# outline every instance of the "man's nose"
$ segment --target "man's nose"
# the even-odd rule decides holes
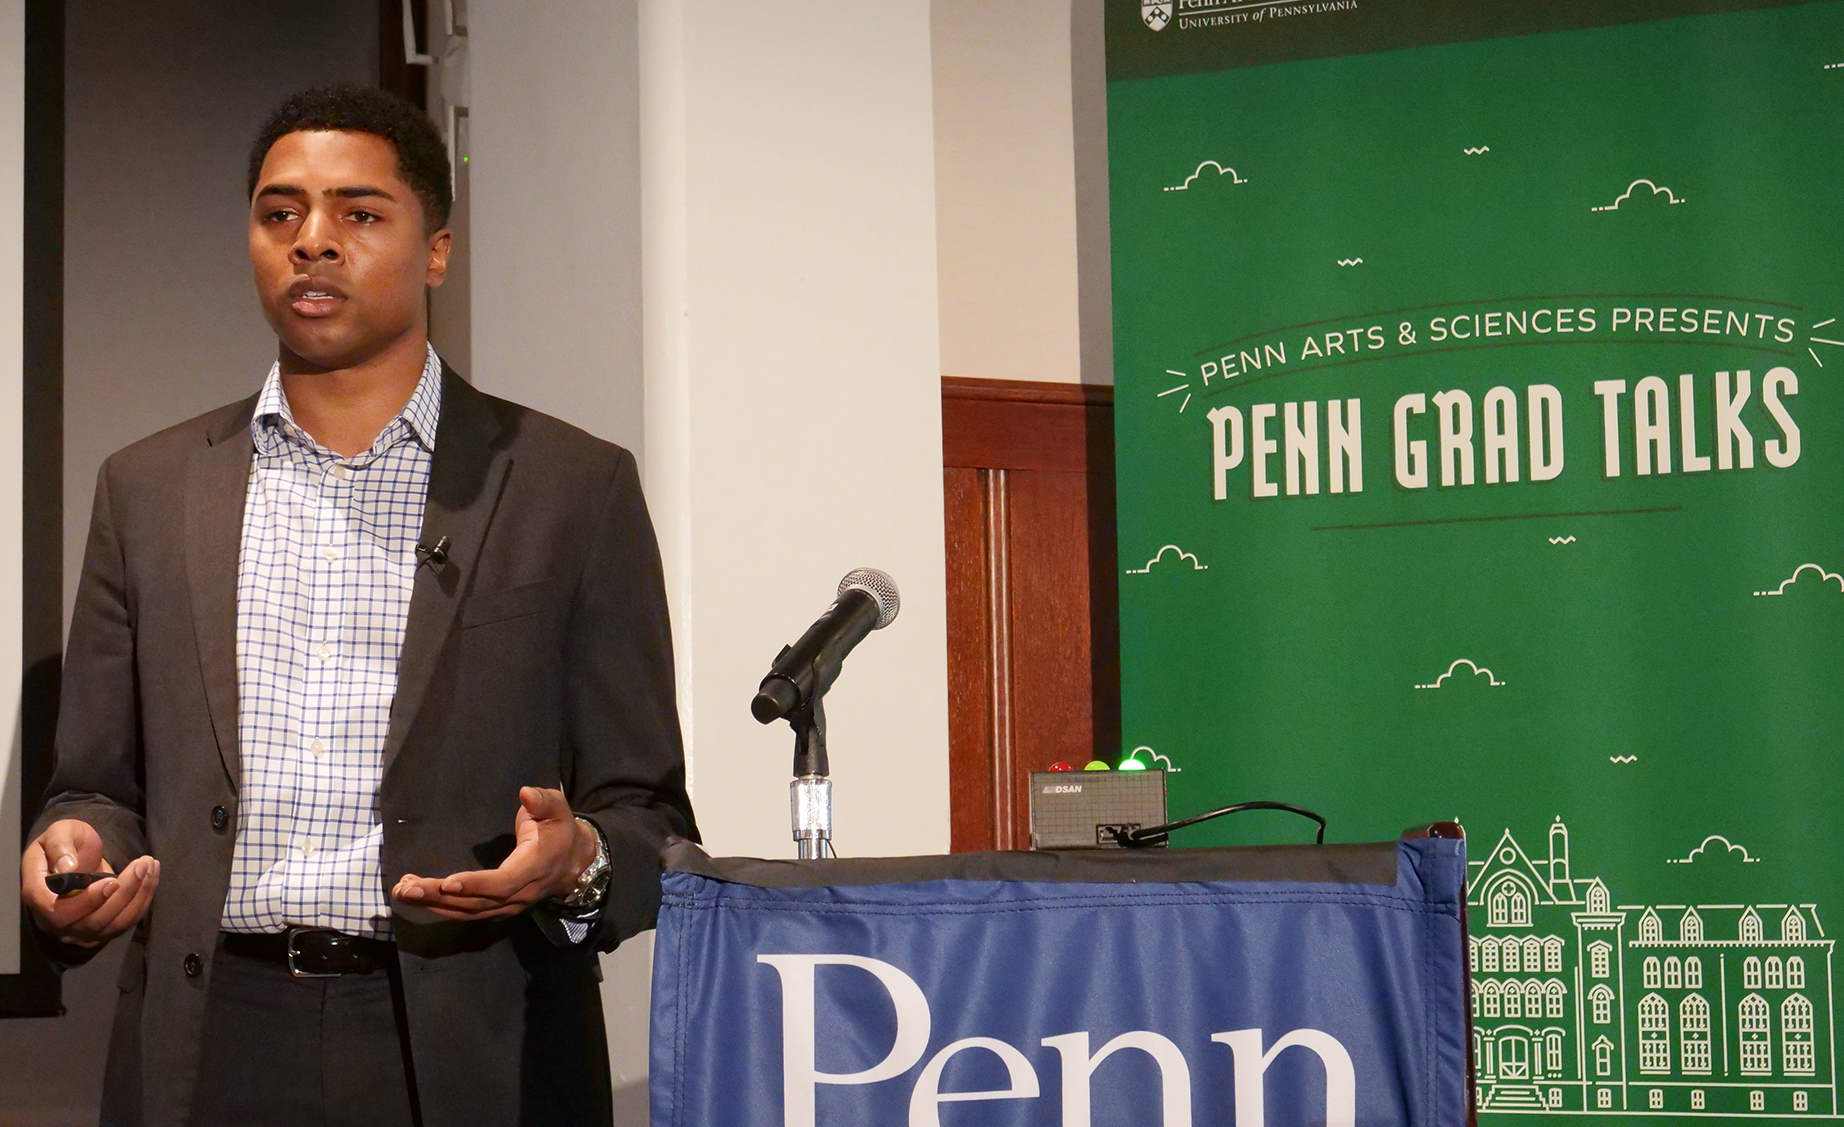
[[[311,213],[298,230],[297,239],[291,251],[291,258],[298,263],[317,261],[338,262],[342,256],[342,250],[329,221],[321,215]]]

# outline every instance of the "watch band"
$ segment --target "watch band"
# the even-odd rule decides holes
[[[607,842],[599,826],[589,819],[578,815],[578,820],[588,825],[595,831],[597,842],[597,854],[590,864],[577,878],[570,891],[556,902],[560,905],[574,912],[588,912],[599,910],[606,893],[610,864]]]

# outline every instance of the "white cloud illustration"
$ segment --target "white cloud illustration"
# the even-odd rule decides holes
[[[1712,834],[1707,837],[1684,858],[1669,858],[1666,863],[1677,864],[1692,864],[1706,851],[1712,842],[1721,843],[1727,852],[1721,856],[1740,853],[1742,863],[1759,863],[1760,859],[1751,856],[1743,845],[1729,841],[1724,835]]]
[[[1179,773],[1182,769],[1174,766],[1170,758],[1155,751],[1152,747],[1143,745],[1134,749],[1126,758],[1137,759],[1141,752],[1146,752],[1150,757],[1149,762],[1156,762],[1162,764],[1164,769],[1169,773]]]
[[[1844,575],[1827,571],[1821,566],[1814,563],[1805,563],[1796,568],[1792,575],[1781,582],[1777,588],[1752,592],[1756,596],[1776,596],[1783,595],[1788,587],[1794,585],[1803,573],[1809,570],[1818,574],[1821,583],[1836,582],[1840,593],[1844,595]]]
[[[1225,166],[1213,160],[1205,160],[1179,185],[1165,187],[1163,190],[1168,192],[1188,190],[1191,186],[1203,173],[1206,168],[1214,168],[1219,177],[1228,176],[1234,184],[1240,185],[1247,182],[1246,178],[1241,178],[1234,168]]]
[[[1642,178],[1634,181],[1609,205],[1591,207],[1591,211],[1598,212],[1618,210],[1622,204],[1628,200],[1639,186],[1643,185],[1650,189],[1652,196],[1662,194],[1666,196],[1668,204],[1677,205],[1686,201],[1677,197],[1669,187],[1654,184],[1651,180]]]
[[[1486,676],[1490,687],[1501,687],[1508,682],[1498,680],[1490,669],[1478,665],[1470,659],[1460,658],[1453,662],[1445,673],[1436,678],[1433,682],[1425,684],[1415,684],[1414,689],[1438,689],[1453,676],[1458,668],[1463,665],[1469,668],[1472,677]]]
[[[1173,544],[1168,544],[1160,549],[1141,569],[1127,569],[1126,574],[1146,574],[1169,553],[1175,553],[1181,561],[1188,560],[1192,565],[1192,570],[1207,570],[1208,566],[1200,563],[1196,555],[1186,551]]]

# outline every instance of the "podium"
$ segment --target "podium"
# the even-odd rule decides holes
[[[650,1089],[654,1127],[842,1127],[846,1125],[1103,1127],[1198,1124],[1457,1127],[1469,1120],[1464,841],[1427,837],[1375,844],[1204,849],[981,853],[933,857],[791,861],[710,858],[689,842],[669,845],[654,962]]]

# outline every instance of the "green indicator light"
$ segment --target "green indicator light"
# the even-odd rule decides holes
[[[1147,768],[1145,764],[1136,759],[1129,758],[1120,762],[1117,769],[1123,771],[1145,771]]]
[[[1085,765],[1084,771],[1106,771],[1111,769],[1109,765],[1105,762],[1100,760],[1093,760]]]

